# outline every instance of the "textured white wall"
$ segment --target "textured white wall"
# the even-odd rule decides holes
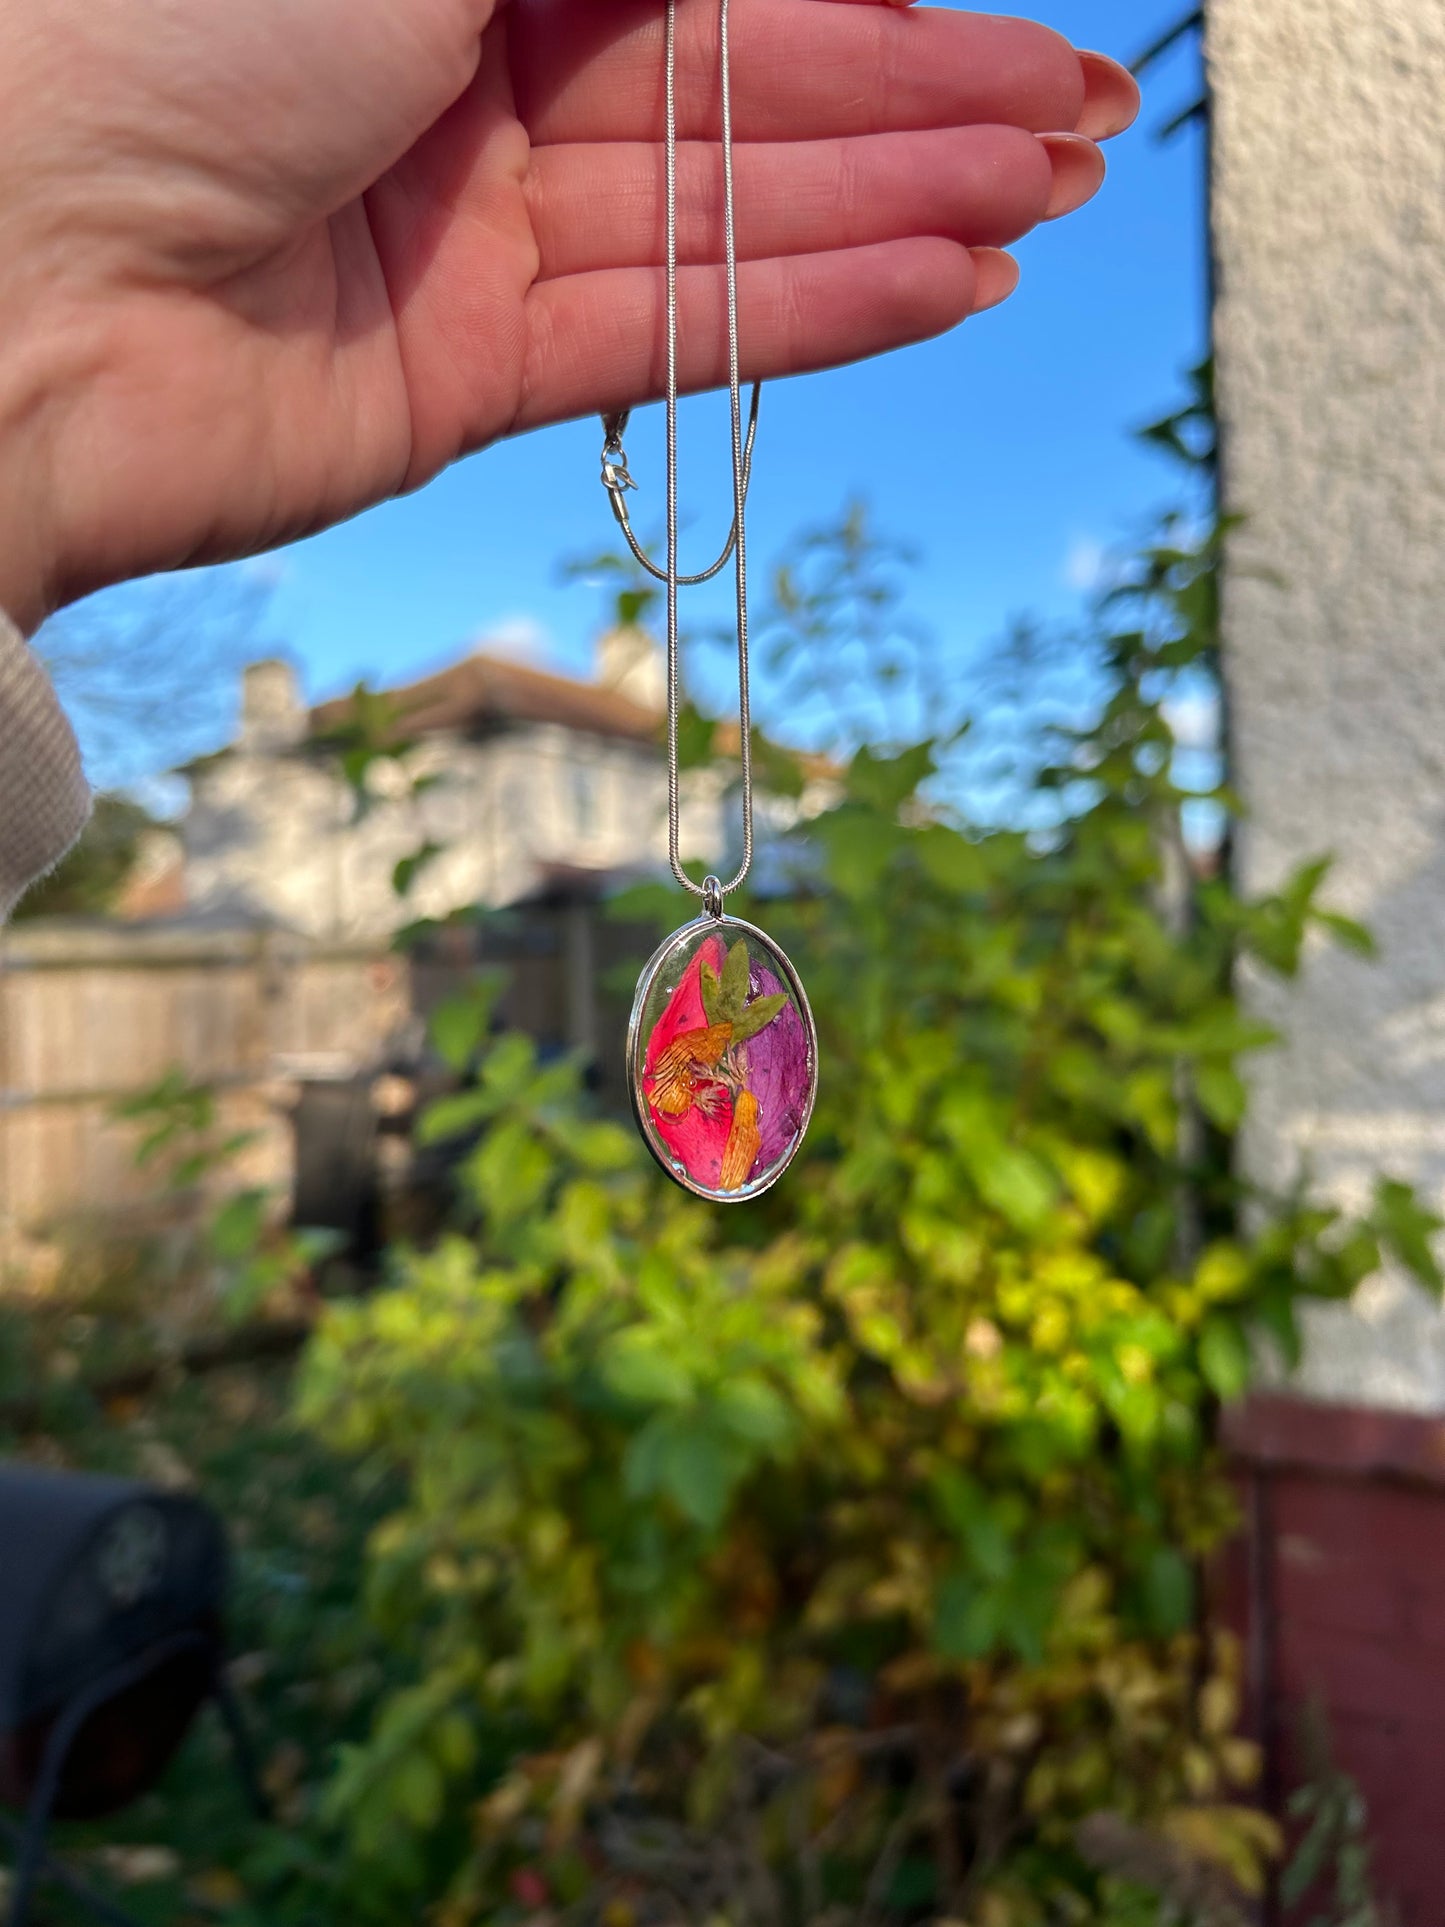
[[[1371,924],[1384,954],[1374,967],[1333,952],[1314,957],[1301,990],[1259,993],[1265,1013],[1290,1029],[1289,1050],[1260,1065],[1246,1160],[1259,1176],[1278,1181],[1307,1161],[1340,1199],[1358,1202],[1381,1169],[1412,1177],[1445,1202],[1445,0],[1210,0],[1210,53],[1217,105],[1216,228],[1221,279],[1217,323],[1228,506],[1250,516],[1227,583],[1225,612],[1236,775],[1250,814],[1242,834],[1243,881],[1271,887],[1302,859],[1335,853],[1334,904]],[[1353,1308],[1314,1316],[1302,1384],[1319,1395],[1437,1411],[1445,1409],[1445,1320],[1408,1286],[1385,1277],[1367,1283]]]

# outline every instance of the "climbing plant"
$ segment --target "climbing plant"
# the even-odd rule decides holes
[[[1230,1149],[1248,1100],[1243,1065],[1272,1041],[1236,993],[1238,965],[1290,978],[1315,942],[1369,943],[1328,908],[1323,860],[1262,899],[1243,899],[1220,860],[1232,800],[1208,757],[1181,758],[1173,718],[1215,697],[1221,526],[1182,511],[1116,572],[1086,636],[1031,650],[1025,749],[1002,788],[973,759],[997,712],[899,731],[899,576],[857,509],[792,554],[759,621],[777,667],[805,690],[848,645],[850,724],[829,737],[829,765],[770,757],[771,784],[808,801],[782,848],[792,885],[767,918],[810,984],[822,1038],[822,1093],[808,1144],[782,1186],[759,1204],[721,1213],[667,1188],[622,1125],[593,1113],[577,1062],[541,1063],[527,1038],[493,1032],[494,986],[483,981],[440,1012],[435,1037],[462,1084],[422,1126],[457,1154],[458,1224],[431,1249],[397,1252],[387,1290],[328,1310],[306,1366],[303,1414],[333,1445],[407,1479],[405,1498],[372,1539],[368,1606],[415,1671],[337,1768],[328,1806],[352,1918],[367,1920],[764,1923],[956,1921],[975,1927],[1133,1927],[1164,1920],[1239,1921],[1278,1842],[1251,1802],[1255,1751],[1239,1733],[1238,1656],[1205,1619],[1200,1573],[1235,1518],[1213,1437],[1219,1404],[1245,1391],[1263,1351],[1295,1355],[1302,1303],[1347,1297],[1387,1250],[1438,1291],[1429,1218],[1406,1188],[1383,1181],[1368,1214],[1348,1219],[1303,1191],[1265,1197],[1239,1177]],[[1198,413],[1152,431],[1198,459]],[[689,737],[694,761],[715,753],[705,723]]]

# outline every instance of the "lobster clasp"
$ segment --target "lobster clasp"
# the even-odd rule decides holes
[[[630,475],[624,451],[619,447],[614,448],[604,447],[601,463],[601,478],[603,485],[616,497],[629,490],[637,491],[638,485]]]
[[[602,416],[605,438],[601,461],[601,481],[616,499],[629,490],[636,490],[638,486],[630,474],[622,440],[630,415],[630,410]]]

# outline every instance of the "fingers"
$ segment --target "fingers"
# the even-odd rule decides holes
[[[1085,84],[1084,106],[1074,130],[1096,141],[1116,137],[1132,126],[1140,110],[1140,90],[1132,75],[1117,62],[1102,54],[1084,51],[1078,57]]]
[[[738,276],[744,381],[774,378],[849,362],[945,332],[975,311],[980,276],[966,248],[945,239],[923,237],[835,252],[743,263]],[[664,276],[653,267],[605,269],[538,283],[527,299],[529,339],[520,410],[512,426],[514,433],[566,418],[638,405],[663,392],[666,346]],[[688,392],[715,387],[727,381],[727,328],[720,270],[688,266],[679,276],[680,385]],[[1002,273],[996,262],[987,264],[988,292],[997,299]]]
[[[1016,260],[1006,252],[993,248],[975,248],[970,251],[975,270],[976,286],[974,313],[980,313],[1000,305],[1010,297],[1019,285],[1020,269]]]
[[[736,135],[740,142],[826,139],[851,135],[986,124],[1010,125],[1036,132],[1077,129],[1086,107],[1086,80],[1079,57],[1064,37],[1030,21],[937,9],[839,3],[835,0],[734,0],[733,59]],[[511,14],[511,60],[518,110],[535,144],[659,140],[663,132],[663,21],[654,0],[540,0]],[[717,140],[717,24],[711,0],[684,0],[679,10],[678,130],[682,139]]]
[[[1097,193],[1105,178],[1106,162],[1100,149],[1090,140],[1078,135],[1050,134],[1039,137],[1038,143],[1048,156],[1051,169],[1051,190],[1041,219],[1053,221],[1077,210]]]
[[[1078,189],[1087,165],[1075,149],[1099,156],[1089,142],[1065,135],[1057,162],[1050,145],[1015,127],[974,127],[799,143],[745,145],[735,155],[738,258],[746,260],[849,249],[921,235],[937,235],[971,246],[996,247],[1021,237]],[[656,266],[665,258],[665,174],[663,152],[653,144],[617,142],[541,148],[533,155],[526,197],[545,279],[610,267]],[[678,156],[678,230],[682,260],[715,264],[725,252],[717,147],[698,143],[681,146]]]

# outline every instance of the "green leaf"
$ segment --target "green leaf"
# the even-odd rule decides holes
[[[716,1397],[716,1410],[724,1426],[740,1438],[766,1448],[779,1448],[793,1436],[794,1421],[786,1403],[770,1384],[753,1374],[724,1382]]]
[[[467,1172],[477,1198],[497,1224],[510,1224],[527,1217],[539,1207],[555,1168],[554,1156],[520,1119],[496,1125],[467,1161]]]
[[[746,941],[740,938],[729,949],[721,976],[716,1003],[718,1021],[730,1021],[735,1024],[741,1019],[746,1006],[749,984],[750,965]]]
[[[934,1648],[945,1657],[960,1661],[970,1661],[984,1658],[996,1643],[1000,1629],[1000,1607],[1003,1597],[997,1590],[982,1588],[967,1568],[957,1568],[944,1577],[936,1594],[933,1633]]]
[[[457,1072],[466,1070],[490,1032],[496,1005],[505,982],[500,973],[487,973],[478,977],[463,991],[441,1003],[432,1013],[429,1028],[432,1043],[447,1065]]]
[[[1262,1295],[1252,1308],[1252,1314],[1260,1329],[1274,1342],[1287,1369],[1294,1370],[1300,1364],[1303,1354],[1303,1341],[1294,1304],[1288,1292],[1283,1290],[1272,1290]]]
[[[1196,1067],[1194,1075],[1195,1094],[1206,1117],[1222,1131],[1232,1132],[1238,1129],[1245,1115],[1248,1099],[1247,1087],[1237,1071],[1225,1063],[1203,1063]]]
[[[1017,1147],[997,1143],[976,1146],[972,1160],[973,1177],[984,1200],[1022,1231],[1039,1230],[1053,1208],[1057,1190],[1046,1168],[1033,1155]]]
[[[1343,947],[1369,960],[1377,959],[1379,952],[1377,942],[1370,930],[1359,922],[1337,913],[1323,912],[1318,915],[1317,923]]]
[[[769,1025],[790,1002],[787,992],[759,996],[746,1006],[742,1014],[735,1022],[731,1041],[734,1045],[746,1042]]]
[[[734,1481],[735,1460],[722,1439],[713,1430],[699,1427],[675,1439],[664,1454],[662,1482],[683,1511],[705,1530],[714,1530],[724,1518]]]
[[[826,846],[830,879],[843,895],[859,901],[871,897],[896,859],[907,835],[894,823],[855,804],[828,813],[811,826],[810,833]]]
[[[656,1492],[669,1496],[686,1516],[705,1531],[715,1530],[724,1517],[740,1465],[737,1450],[704,1414],[662,1413],[655,1418],[633,1439],[624,1463],[625,1488],[636,1498]]]
[[[656,1338],[649,1334],[628,1332],[614,1339],[602,1352],[600,1364],[603,1378],[609,1389],[619,1397],[640,1404],[683,1404],[692,1397],[693,1385],[690,1376],[677,1362],[662,1351]]]
[[[1200,1368],[1208,1384],[1222,1401],[1229,1402],[1238,1398],[1248,1386],[1252,1371],[1252,1362],[1247,1337],[1238,1320],[1215,1314],[1206,1321],[1201,1334],[1199,1346]]]
[[[1161,1637],[1171,1637],[1185,1630],[1190,1624],[1194,1615],[1195,1592],[1194,1576],[1187,1560],[1173,1547],[1159,1546],[1150,1555],[1143,1576],[1143,1593],[1147,1619],[1152,1632]]]
[[[215,1257],[223,1263],[235,1263],[251,1255],[265,1234],[268,1193],[262,1190],[249,1190],[229,1199],[212,1224],[209,1242]]]
[[[981,847],[958,832],[940,824],[932,824],[917,834],[916,843],[919,859],[927,876],[943,890],[960,894],[986,888],[989,878],[989,863]]]
[[[419,1831],[433,1827],[439,1819],[445,1796],[445,1783],[437,1763],[421,1751],[414,1751],[400,1761],[392,1778],[391,1791],[398,1809]]]
[[[774,798],[796,799],[804,794],[807,784],[807,774],[802,760],[797,752],[772,744],[755,725],[752,734],[752,747],[754,774],[760,788]]]
[[[859,749],[848,771],[847,784],[850,795],[868,807],[888,816],[895,815],[903,803],[910,798],[936,769],[932,743],[922,743],[891,756],[881,756],[866,746]]]
[[[1424,1286],[1438,1296],[1445,1292],[1445,1280],[1435,1254],[1433,1241],[1444,1227],[1440,1218],[1421,1204],[1410,1186],[1394,1180],[1381,1180],[1376,1190],[1374,1218],[1382,1241],[1398,1260]]]
[[[720,1007],[720,979],[718,974],[704,958],[700,965],[700,988],[704,1010],[709,1026],[721,1022]]]
[[[407,896],[421,875],[439,856],[445,854],[445,846],[427,840],[415,851],[397,862],[392,872],[392,886],[394,894],[401,898]]]
[[[717,721],[702,714],[692,703],[684,703],[679,711],[678,724],[678,760],[680,769],[689,770],[705,767],[713,761],[716,753]]]
[[[437,1100],[423,1111],[415,1126],[415,1141],[422,1146],[429,1146],[469,1134],[496,1112],[497,1100],[492,1092],[481,1090],[470,1090]]]

